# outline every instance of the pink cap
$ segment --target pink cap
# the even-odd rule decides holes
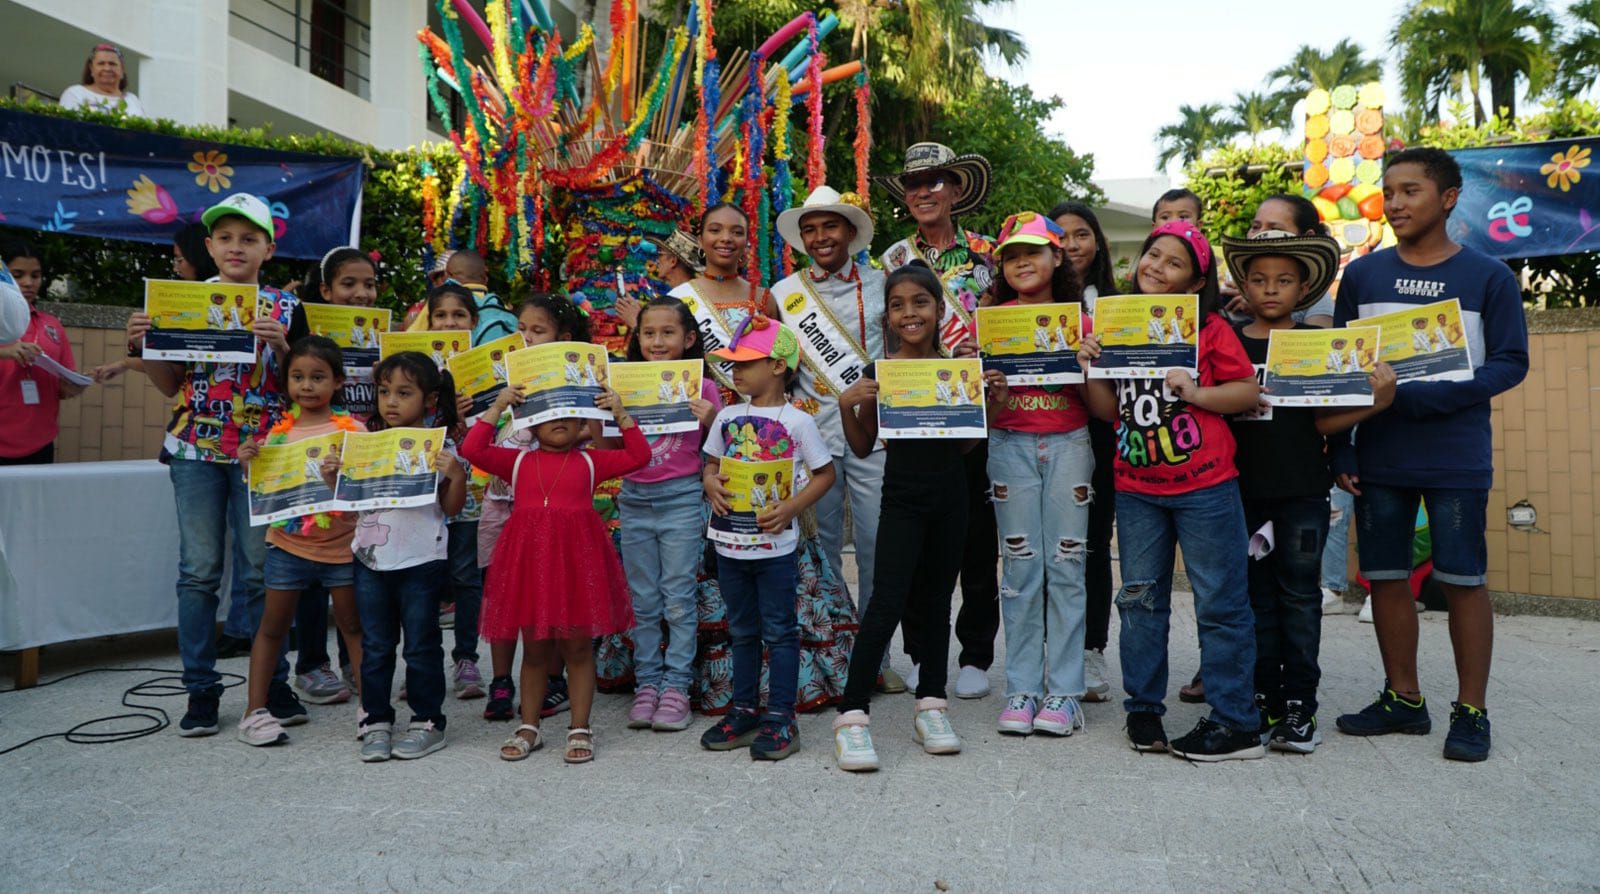
[[[1212,249],[1207,239],[1197,226],[1191,220],[1173,219],[1155,227],[1151,233],[1151,238],[1166,235],[1181,239],[1189,245],[1200,265],[1199,273],[1203,276],[1212,269],[1213,257]]]
[[[1006,219],[1000,231],[997,243],[997,252],[1012,244],[1048,245],[1059,248],[1064,231],[1051,219],[1032,211],[1024,211],[1012,215]]]

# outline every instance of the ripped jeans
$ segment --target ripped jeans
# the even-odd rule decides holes
[[[617,502],[622,519],[621,554],[636,616],[633,631],[635,676],[638,685],[687,692],[693,679],[693,663],[697,646],[697,570],[704,546],[703,487],[698,475],[690,475],[649,484],[624,480]],[[667,635],[663,644],[662,622],[666,623]]]
[[[991,429],[988,466],[1003,562],[1000,598],[1006,643],[1007,696],[1084,695],[1083,657],[1086,626],[1085,564],[1089,506],[1094,496],[1091,482],[1094,460],[1086,427],[1067,433],[1034,433]]]

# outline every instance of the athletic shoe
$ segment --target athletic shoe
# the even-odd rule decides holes
[[[489,699],[483,712],[484,719],[503,721],[512,719],[514,712],[515,684],[511,676],[498,676],[491,681],[489,689]]]
[[[853,710],[838,714],[833,722],[835,760],[840,769],[852,772],[867,772],[879,770],[879,759],[872,742],[868,716],[865,711]]]
[[[350,689],[332,671],[329,663],[325,662],[321,666],[306,673],[295,676],[293,686],[303,700],[310,703],[319,705],[341,703],[348,701],[351,695]]]
[[[908,691],[915,694],[920,680],[920,665],[914,662],[910,671],[904,678],[904,683]]]
[[[182,737],[203,737],[216,734],[219,730],[218,708],[219,696],[214,691],[204,693],[193,693],[189,695],[186,713],[180,721],[178,734]]]
[[[958,698],[967,699],[978,699],[986,697],[991,693],[991,687],[985,670],[974,666],[962,666],[959,672],[955,687],[955,693]]]
[[[1084,666],[1086,689],[1082,702],[1107,702],[1110,688],[1108,669],[1103,650],[1085,649],[1084,654]]]
[[[453,629],[455,625],[455,613],[456,606],[455,602],[450,602],[441,604],[439,616],[439,626],[441,630]]]
[[[1202,718],[1192,732],[1171,741],[1170,749],[1173,754],[1192,761],[1209,762],[1236,760],[1259,759],[1265,755],[1265,748],[1258,733],[1254,731],[1236,731],[1223,726],[1207,718]]]
[[[636,691],[628,717],[628,729],[647,729],[651,727],[653,718],[659,699],[658,690],[652,686],[639,686]]]
[[[1070,736],[1075,728],[1082,728],[1084,724],[1082,709],[1077,700],[1071,696],[1047,695],[1032,722],[1032,729],[1037,732],[1058,736]]]
[[[917,701],[917,712],[914,719],[914,740],[922,745],[924,751],[929,754],[953,754],[961,752],[962,744],[948,718],[948,702],[939,698],[924,698]]]
[[[219,660],[245,656],[249,656],[253,643],[251,639],[236,637],[222,633],[216,641],[216,658]]]
[[[1491,747],[1490,722],[1484,710],[1457,702],[1452,702],[1451,725],[1445,741],[1443,756],[1450,760],[1470,762],[1486,761]]]
[[[542,702],[540,714],[541,718],[547,718],[568,711],[570,707],[567,682],[564,677],[551,677],[548,681],[546,692]]]
[[[1267,744],[1271,737],[1274,730],[1281,718],[1274,718],[1267,703],[1267,697],[1261,693],[1255,693],[1254,700],[1259,717],[1258,734],[1260,741],[1263,745]]]
[[[885,667],[878,676],[876,688],[879,693],[886,694],[897,694],[907,691],[907,685],[905,679],[900,674],[889,667]]]
[[[706,731],[699,742],[706,749],[716,751],[727,751],[748,747],[754,739],[760,725],[759,715],[753,710],[731,706],[723,718]]]
[[[1321,587],[1322,596],[1321,611],[1324,615],[1344,613],[1345,607],[1343,595],[1340,591],[1325,587]]]
[[[691,712],[688,696],[680,689],[667,689],[662,693],[650,722],[650,727],[657,731],[682,731],[691,724]]]
[[[363,728],[359,738],[362,744],[359,752],[360,760],[364,762],[381,762],[389,760],[392,756],[392,725],[388,723],[374,723]]]
[[[782,760],[800,750],[799,731],[795,720],[791,718],[786,720],[762,720],[750,746],[751,759],[777,761]]]
[[[1126,730],[1132,749],[1142,753],[1166,752],[1169,747],[1160,714],[1146,711],[1128,713],[1126,723]]]
[[[1321,735],[1318,729],[1315,715],[1307,709],[1301,701],[1289,700],[1286,705],[1286,714],[1271,732],[1269,745],[1273,750],[1305,754],[1311,754],[1321,742]]]
[[[236,735],[240,742],[254,746],[269,746],[289,742],[289,736],[266,708],[260,708],[246,714],[238,723]]]
[[[1425,735],[1431,731],[1431,722],[1424,698],[1414,703],[1405,700],[1386,686],[1376,701],[1357,713],[1341,715],[1336,719],[1336,725],[1340,732],[1351,735],[1366,736],[1398,733]]]
[[[414,722],[409,725],[406,732],[394,739],[392,753],[393,758],[405,760],[416,759],[426,756],[444,748],[447,744],[444,730],[438,728],[431,722]]]
[[[1372,598],[1370,593],[1365,599],[1358,613],[1358,622],[1363,623],[1370,624],[1374,623],[1372,609]]]
[[[1030,695],[1018,694],[1008,698],[1006,705],[997,719],[997,731],[1001,733],[1020,735],[1030,735],[1034,729],[1034,720],[1037,709],[1037,700]]]
[[[288,684],[274,681],[270,684],[266,708],[283,728],[308,723],[308,712]]]
[[[451,676],[453,689],[456,697],[463,700],[484,697],[483,680],[475,662],[470,659],[463,659],[454,663]]]

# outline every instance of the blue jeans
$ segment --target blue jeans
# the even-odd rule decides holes
[[[248,629],[231,631],[241,638],[253,639],[264,607],[263,567],[265,555],[265,528],[252,528],[249,523],[248,495],[241,468],[238,464],[171,459],[168,472],[173,487],[179,535],[179,563],[177,583],[179,647],[185,688],[192,694],[220,691],[220,677],[215,670],[216,650],[214,637],[227,534],[232,531],[234,568],[243,585],[235,587],[231,597],[234,603],[249,606]],[[285,677],[288,665],[280,662]]]
[[[1248,594],[1248,539],[1237,481],[1231,481],[1179,495],[1160,496],[1118,491],[1117,520],[1122,586],[1115,598],[1121,619],[1120,658],[1128,712],[1163,713],[1168,680],[1168,643],[1175,544],[1183,547],[1187,574],[1192,584],[1201,653],[1201,672],[1213,721],[1238,731],[1257,731],[1260,721],[1254,705],[1255,630]]]
[[[1244,506],[1247,530],[1254,532],[1269,521],[1273,524],[1275,547],[1265,558],[1248,562],[1249,596],[1255,620],[1256,661],[1255,666],[1255,692],[1265,695],[1272,716],[1282,716],[1285,701],[1297,700],[1315,714],[1320,676],[1319,658],[1322,616],[1318,575],[1329,523],[1329,505],[1326,497],[1303,497],[1278,500],[1246,500]]]
[[[448,556],[450,580],[449,594],[444,601],[453,601],[455,605],[454,635],[455,643],[451,655],[453,661],[470,660],[476,663],[478,659],[479,621],[481,611],[483,584],[483,572],[477,562],[478,521],[459,521],[448,524]]]
[[[718,554],[718,577],[721,594],[727,608],[733,668],[733,705],[753,711],[760,707],[759,690],[763,644],[767,650],[768,678],[768,699],[764,718],[786,721],[794,718],[799,669],[799,627],[795,609],[796,553],[760,559],[737,559]]]
[[[699,476],[691,475],[659,482],[639,483],[624,480],[617,502],[621,516],[621,554],[631,595],[636,622],[632,632],[636,684],[687,693],[693,678],[693,663],[697,646],[697,567],[704,547],[703,486]],[[662,622],[666,620],[667,634],[664,650]]]
[[[1349,534],[1354,507],[1354,496],[1336,486],[1330,490],[1330,523],[1321,562],[1320,586],[1341,593],[1348,587],[1348,566]]]
[[[1434,579],[1442,583],[1465,587],[1485,585],[1487,565],[1486,530],[1487,489],[1404,488],[1363,482],[1356,503],[1361,547],[1359,557],[1361,571],[1369,581],[1408,581],[1413,569],[1412,551],[1419,500],[1426,507],[1430,534]]]
[[[442,707],[446,689],[443,665],[442,636],[438,621],[440,603],[448,590],[448,562],[439,560],[395,571],[373,571],[358,561],[355,565],[355,593],[362,629],[361,704],[366,724],[394,723],[396,714],[390,700],[396,661],[396,649],[403,631],[407,697],[412,713],[411,722],[433,722],[438,729],[446,727]]]
[[[247,579],[249,571],[248,562],[241,560],[239,544],[234,542],[234,560],[231,568],[229,598],[227,610],[223,625],[223,634],[239,639],[252,640],[264,609],[264,589],[260,600],[252,599]]]
[[[1085,566],[1094,461],[1087,428],[1067,433],[1041,434],[994,429],[990,433],[988,466],[1003,561],[1000,600],[1005,632],[1007,696],[1084,695],[1083,653],[1086,630]]]

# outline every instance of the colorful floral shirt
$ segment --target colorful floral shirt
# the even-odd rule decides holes
[[[926,242],[919,232],[892,245],[881,257],[885,271],[892,271],[918,258],[924,261],[937,273],[944,284],[948,299],[958,301],[969,313],[976,309],[980,297],[989,289],[994,277],[996,265],[993,240],[974,231],[960,230],[961,238],[951,245],[936,247]]]

